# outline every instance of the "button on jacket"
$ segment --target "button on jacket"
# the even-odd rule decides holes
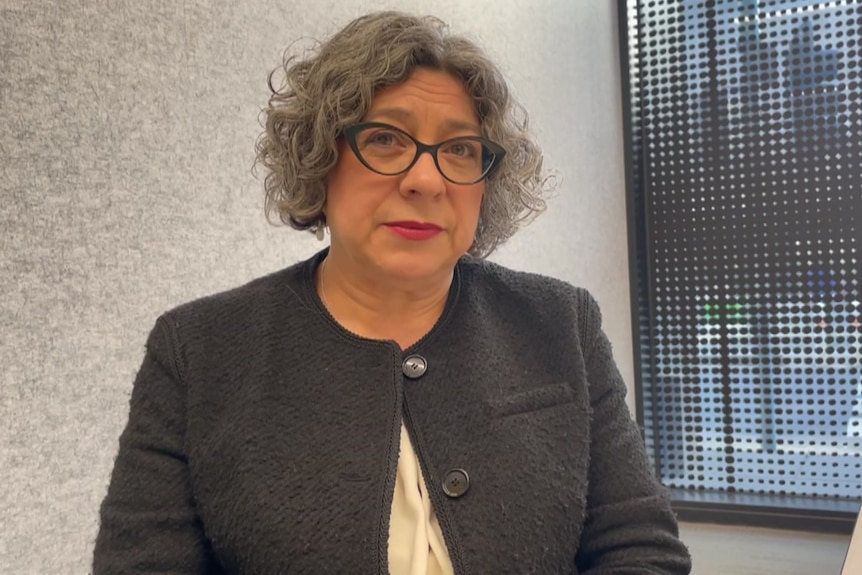
[[[430,333],[403,353],[394,342],[369,341],[349,334],[329,316],[314,290],[314,271],[325,253],[231,291],[186,304],[161,316],[152,330],[132,394],[129,417],[101,514],[101,524],[94,554],[94,573],[387,574],[388,533],[402,420],[409,432],[456,574],[688,574],[691,564],[665,494],[654,478],[637,429],[624,403],[625,387],[614,364],[596,304],[587,292],[559,281],[464,257],[457,265],[445,312]]]

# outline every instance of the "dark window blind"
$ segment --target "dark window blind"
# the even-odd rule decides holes
[[[862,7],[859,2],[654,0],[627,2],[625,20],[624,86],[627,93],[627,125],[633,294],[637,325],[638,412],[659,478],[669,487],[694,492],[814,498],[824,500],[858,500],[862,494],[862,314],[859,279],[862,254],[862,141],[860,51]]]

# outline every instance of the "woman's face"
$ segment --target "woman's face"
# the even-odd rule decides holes
[[[430,153],[424,153],[407,172],[394,176],[381,175],[365,167],[351,150],[345,139],[340,138],[338,161],[327,177],[326,219],[331,232],[333,254],[374,273],[409,281],[444,277],[449,274],[457,261],[473,245],[485,183],[462,185],[451,183],[440,174]],[[435,144],[455,137],[481,135],[478,119],[472,102],[461,82],[444,72],[418,68],[404,83],[380,90],[375,96],[363,122],[382,122],[397,127],[424,144]]]

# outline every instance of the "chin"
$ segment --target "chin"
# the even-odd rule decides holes
[[[450,255],[443,256],[438,254],[424,253],[418,251],[411,253],[399,253],[378,261],[378,267],[384,273],[393,277],[408,280],[420,280],[424,278],[430,278],[451,272],[458,258],[454,258]]]

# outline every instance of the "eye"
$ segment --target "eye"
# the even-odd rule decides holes
[[[406,138],[397,131],[384,129],[377,129],[363,135],[362,140],[362,146],[388,147],[404,146]]]
[[[465,158],[476,158],[479,154],[480,143],[470,140],[462,140],[460,141],[454,141],[447,145],[443,151],[447,154],[458,157]]]

